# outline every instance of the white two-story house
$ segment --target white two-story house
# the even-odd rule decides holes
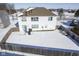
[[[55,30],[56,29],[57,17],[56,15],[47,9],[42,7],[37,7],[28,11],[24,12],[25,13],[18,18],[19,24],[20,33],[21,32],[28,31],[29,28],[33,30],[31,31],[35,31],[46,30]]]

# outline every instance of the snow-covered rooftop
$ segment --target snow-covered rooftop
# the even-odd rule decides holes
[[[30,7],[29,8],[28,7],[26,11],[29,11],[35,8]]]
[[[59,32],[59,30],[54,30],[56,31],[52,31],[38,32],[32,32],[32,34],[30,35],[27,34],[25,35],[19,32],[13,32],[7,40],[6,42],[8,43],[19,44],[27,45],[36,46],[44,47],[53,48],[67,49],[72,50],[78,50],[79,52],[79,47],[70,39]]]
[[[56,11],[52,11],[52,13],[55,13],[53,14],[58,15],[58,12]]]

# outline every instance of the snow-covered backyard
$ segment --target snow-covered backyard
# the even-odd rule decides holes
[[[50,31],[36,32],[32,32],[32,34],[30,35],[27,34],[25,35],[19,32],[13,32],[9,37],[6,42],[7,43],[19,44],[26,45],[37,46],[42,47],[55,48],[65,49],[74,50],[78,50],[79,52],[79,47],[70,39],[59,32],[59,30],[54,30],[56,31]]]

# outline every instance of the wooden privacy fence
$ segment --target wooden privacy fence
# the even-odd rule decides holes
[[[14,44],[10,43],[6,43],[5,45],[0,48],[7,50],[16,51],[27,53],[37,54],[49,56],[79,56],[79,51],[71,50],[62,49],[56,48],[50,48],[46,47],[34,46],[26,45]]]

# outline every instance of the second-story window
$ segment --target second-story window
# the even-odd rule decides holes
[[[38,18],[39,17],[31,17],[31,21],[39,21]]]
[[[53,17],[48,17],[48,21],[52,21],[53,19]]]

